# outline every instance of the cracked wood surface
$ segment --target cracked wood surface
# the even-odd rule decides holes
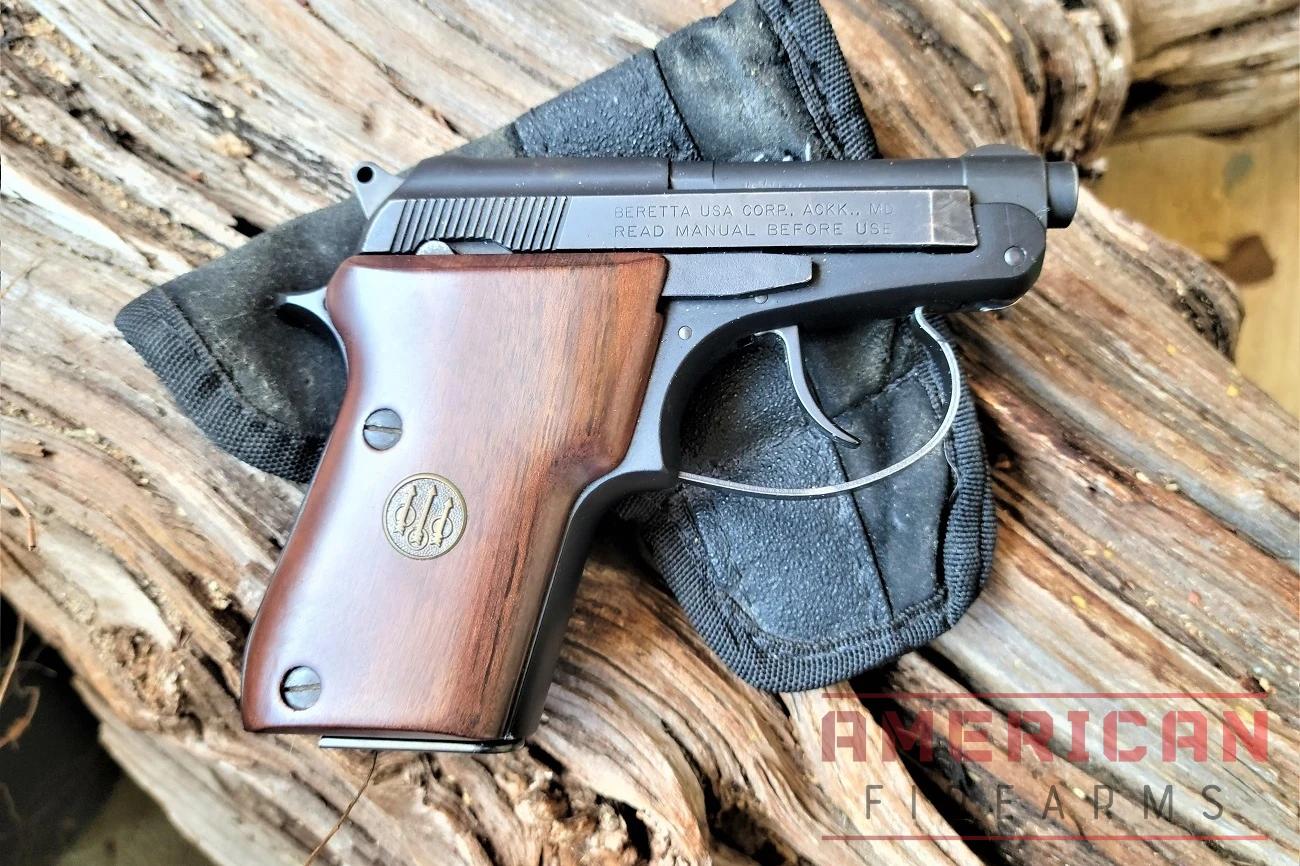
[[[1020,705],[999,696],[940,701],[927,693],[1042,691],[1263,692],[1265,699],[1202,699],[1207,711],[1268,709],[1272,736],[1268,763],[1244,766],[1230,787],[1263,842],[827,842],[825,834],[1164,834],[1216,832],[1193,807],[1168,820],[1142,814],[1142,786],[1169,786],[1189,801],[1217,778],[1209,765],[1043,761],[917,766],[881,758],[879,714],[868,716],[864,761],[822,761],[822,722],[828,710],[859,705],[848,686],[797,695],[764,695],[734,680],[693,634],[675,605],[616,538],[602,541],[588,566],[543,726],[526,751],[482,758],[390,754],[324,859],[336,863],[981,863],[1286,862],[1297,846],[1296,521],[1296,424],[1227,361],[1240,319],[1234,288],[1198,259],[1084,196],[1075,228],[1056,235],[1039,288],[1007,313],[955,319],[990,446],[1001,529],[991,585],[963,622],[931,648],[854,684],[858,690],[914,693],[886,704],[909,719],[931,710],[938,732],[957,708],[1003,717]],[[110,324],[118,307],[143,290],[241,243],[247,234],[345,195],[342,169],[363,157],[401,166],[482,133],[718,7],[651,0],[626,4],[406,2],[35,2],[4,5],[3,436],[4,478],[38,520],[38,551],[25,549],[22,523],[7,509],[0,544],[4,594],[68,660],[115,756],[217,863],[298,863],[335,821],[369,767],[366,755],[321,752],[306,738],[245,736],[236,711],[242,641],[302,492],[219,453],[183,417]],[[1002,139],[1090,162],[1109,135],[1251,126],[1295,107],[1295,3],[1150,0],[883,0],[827,6],[887,156],[949,154]],[[866,816],[865,789],[874,783],[918,806]],[[1088,795],[1099,782],[1115,787],[1113,812],[1094,820]],[[1042,815],[1041,803],[1056,787],[1068,792],[1060,815]],[[997,785],[1008,785],[1017,806],[996,820]],[[994,725],[990,747],[998,757],[1009,747]],[[1151,713],[1185,705],[1157,698]]]

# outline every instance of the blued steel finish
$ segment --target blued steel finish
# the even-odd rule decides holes
[[[1051,163],[1014,148],[990,145],[955,159],[801,163],[672,163],[661,160],[526,159],[474,160],[451,156],[425,160],[403,179],[366,162],[353,171],[355,188],[369,221],[361,252],[399,255],[433,251],[463,253],[655,251],[668,266],[657,308],[663,324],[626,454],[617,467],[583,487],[569,513],[523,668],[513,682],[499,684],[511,693],[506,729],[485,738],[450,737],[435,731],[325,729],[322,746],[497,751],[519,744],[537,725],[593,526],[612,502],[633,491],[672,485],[679,478],[677,425],[692,388],[720,354],[748,335],[773,330],[783,335],[792,367],[800,366],[798,324],[903,316],[920,307],[932,313],[999,308],[1017,301],[1034,282],[1043,264],[1047,229],[1068,226],[1077,205],[1077,173],[1070,163]],[[816,423],[846,445],[849,438],[818,409],[799,368],[791,370],[797,393]]]
[[[391,201],[380,208],[364,249],[409,255],[434,238],[443,241],[488,240],[510,251],[576,251],[872,247],[970,247],[976,244],[968,189],[925,188],[916,189],[701,191],[629,195],[437,197]]]
[[[356,186],[372,218],[362,245],[362,252],[412,253],[427,241],[487,240],[513,251],[883,248],[967,248],[976,245],[970,207],[989,201],[1023,206],[1050,228],[1069,224],[1077,199],[1077,178],[1072,164],[1051,163],[1014,148],[990,145],[956,159],[749,163],[684,163],[639,159],[526,159],[480,160],[451,156],[426,159],[401,183],[366,163],[369,180]],[[393,189],[382,205],[374,203],[372,189]]]

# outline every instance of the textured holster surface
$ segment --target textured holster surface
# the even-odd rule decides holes
[[[630,498],[618,511],[637,528],[645,551],[709,644],[732,669],[756,686],[785,691],[817,687],[885,662],[947,630],[970,605],[990,566],[994,525],[984,454],[971,402],[966,395],[949,441],[907,471],[852,496],[801,502],[764,500],[685,487]],[[461,150],[474,156],[642,156],[718,160],[871,158],[876,147],[828,21],[816,2],[742,0],[715,18],[699,22]],[[220,446],[257,467],[302,482],[311,476],[343,392],[344,366],[330,338],[282,321],[276,310],[278,294],[318,288],[356,247],[365,220],[351,199],[280,226],[216,261],[145,294],[121,310],[118,326],[200,427]],[[865,440],[857,450],[839,449],[807,419],[795,399],[781,353],[771,339],[757,339],[726,358],[698,390],[682,424],[683,468],[745,480],[793,486],[834,483],[875,469],[909,453],[929,437],[940,417],[942,375],[901,322],[876,320],[839,332],[806,334],[809,374],[828,415]]]

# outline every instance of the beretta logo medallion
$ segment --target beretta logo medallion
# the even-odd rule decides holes
[[[464,498],[456,486],[443,476],[432,474],[417,474],[404,479],[388,497],[383,514],[383,530],[390,544],[400,553],[413,559],[431,559],[448,552],[460,539],[465,528],[467,513]]]

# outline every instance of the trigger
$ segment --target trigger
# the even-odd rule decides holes
[[[808,381],[802,352],[800,336],[797,326],[788,326],[766,332],[776,335],[784,344],[788,369],[796,395],[808,417],[837,442],[848,447],[857,447],[860,443],[859,439],[836,425],[824,412],[816,400]]]

